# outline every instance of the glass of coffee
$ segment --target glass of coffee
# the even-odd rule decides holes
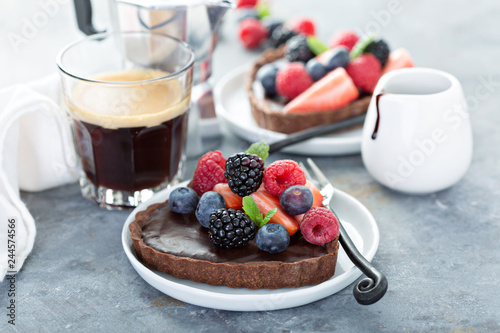
[[[80,166],[80,183],[83,196],[95,201],[102,207],[115,208],[134,207],[150,198],[154,193],[179,181],[182,177],[185,155],[188,115],[192,82],[193,53],[186,43],[166,35],[143,32],[115,32],[93,35],[70,45],[59,53],[57,63],[61,74],[64,99],[73,134],[74,145]]]

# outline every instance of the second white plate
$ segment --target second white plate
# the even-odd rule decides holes
[[[214,89],[214,98],[216,110],[218,117],[227,123],[229,129],[236,135],[245,140],[251,142],[264,141],[271,143],[286,137],[286,134],[276,132],[264,129],[258,126],[251,113],[250,106],[244,84],[245,76],[250,66],[245,65],[234,70],[224,76],[217,84]],[[343,155],[359,153],[361,148],[361,136],[362,130],[360,128],[352,130],[321,137],[315,138],[283,149],[284,152],[310,156],[324,156]]]
[[[130,236],[129,225],[135,218],[136,213],[145,209],[152,204],[166,201],[169,196],[171,189],[167,189],[158,193],[149,200],[136,208],[128,217],[122,230],[122,244],[125,252],[131,264],[141,277],[149,284],[167,295],[188,303],[210,308],[237,311],[264,311],[290,308],[307,304],[329,296],[343,289],[357,279],[361,274],[360,270],[351,263],[341,246],[339,252],[334,276],[322,283],[316,285],[297,288],[269,289],[252,290],[243,288],[237,289],[209,285],[176,278],[164,273],[150,269],[141,263],[137,257]],[[379,231],[375,220],[369,211],[357,199],[337,189],[333,199],[333,205],[346,230],[358,249],[368,261],[372,260],[378,248],[379,242]],[[189,182],[184,182],[178,186],[184,186]]]

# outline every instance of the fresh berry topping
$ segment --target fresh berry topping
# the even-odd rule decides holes
[[[315,56],[313,52],[309,48],[306,37],[302,35],[297,35],[288,40],[286,43],[284,51],[284,57],[290,62],[294,62],[299,61],[305,63]]]
[[[226,204],[226,208],[232,208],[238,210],[238,209],[242,209],[242,197],[232,192],[232,191],[227,183],[218,183],[212,190],[220,194],[224,199]]]
[[[279,224],[283,225],[287,230],[290,236],[294,235],[299,229],[299,225],[295,218],[284,211],[280,205],[279,198],[269,193],[265,189],[261,188],[256,192],[254,192],[251,196],[258,208],[261,214],[267,216],[263,219],[265,219],[271,214],[273,214],[270,219],[268,223],[272,223]],[[276,211],[273,213],[274,209]],[[245,210],[245,203],[244,208]]]
[[[176,213],[183,214],[187,214],[191,213],[196,209],[199,199],[198,195],[193,189],[185,187],[178,187],[171,192],[169,198],[169,204],[172,210]]]
[[[238,0],[237,3],[237,8],[248,7],[255,7],[258,1],[259,0]]]
[[[253,154],[239,153],[231,156],[227,159],[225,168],[226,168],[225,176],[232,191],[242,197],[246,196],[258,190],[262,182],[264,169],[264,162],[260,156]]]
[[[324,207],[313,207],[306,212],[300,225],[301,232],[306,241],[312,244],[319,245],[323,245],[331,241],[337,237],[339,233],[339,223],[337,218],[333,212]]]
[[[327,70],[327,71],[331,71],[335,69],[340,67],[344,67],[345,68],[348,64],[350,59],[349,58],[349,53],[347,49],[345,47],[341,46],[336,48],[329,51],[330,56],[326,61],[325,66]]]
[[[312,207],[313,201],[313,195],[310,189],[303,185],[295,185],[287,188],[281,193],[280,198],[280,204],[283,209],[289,214],[294,216],[299,215],[304,213]]]
[[[379,40],[373,41],[369,44],[367,46],[364,51],[366,53],[372,53],[378,59],[382,66],[383,67],[384,67],[388,59],[390,53],[390,49],[388,45],[384,40],[380,39]]]
[[[256,237],[256,243],[259,248],[264,251],[268,252],[272,254],[276,254],[284,251],[288,246],[290,242],[290,237],[285,227],[279,224],[267,224],[258,230]]]
[[[196,208],[195,215],[198,220],[204,227],[208,227],[209,223],[210,214],[217,209],[226,208],[226,204],[223,197],[217,192],[210,191],[203,194],[200,199]]]
[[[253,18],[246,18],[240,22],[239,27],[239,37],[245,47],[250,49],[260,46],[263,41],[267,38],[267,31],[259,19]]]
[[[266,169],[264,173],[264,186],[267,191],[277,197],[279,197],[284,190],[289,187],[295,185],[304,185],[306,182],[305,174],[296,161],[290,160],[279,160],[270,164]]]
[[[357,88],[363,91],[368,93],[372,93],[380,77],[381,73],[381,65],[377,58],[372,54],[368,53],[360,56],[356,58],[350,62],[346,69],[348,74],[352,79]]]
[[[323,199],[324,199],[320,191],[319,190],[311,181],[307,180],[305,186],[312,192],[313,198],[313,202],[312,206],[315,207],[322,207],[323,205]],[[298,215],[294,216],[295,220],[300,224],[303,218],[304,214],[300,214],[302,215]]]
[[[345,46],[350,52],[359,39],[359,37],[354,31],[346,30],[341,30],[331,37],[329,44],[330,48],[334,48],[340,46]]]
[[[291,38],[297,35],[296,33],[284,25],[283,25],[276,27],[270,36],[269,41],[270,45],[274,48],[278,48],[280,46],[284,44]]]
[[[279,69],[276,65],[272,64],[266,64],[258,70],[256,77],[263,87],[266,94],[270,97],[276,96],[276,76]]]
[[[238,22],[240,22],[244,20],[245,19],[251,18],[255,19],[259,19],[259,17],[256,11],[252,9],[250,10],[244,10],[238,18]]]
[[[315,35],[315,24],[311,19],[305,18],[302,18],[295,20],[291,25],[292,30],[298,34],[311,35]]]
[[[403,48],[401,48],[391,52],[385,66],[383,67],[382,75],[393,70],[404,68],[414,67],[415,65],[410,55],[409,51]]]
[[[308,61],[306,65],[306,69],[309,75],[314,81],[318,81],[319,80],[327,74],[327,70],[326,69],[316,58],[313,58]]]
[[[308,89],[287,104],[285,106],[285,112],[290,113],[298,113],[317,112],[337,110],[348,105],[359,97],[358,90],[344,68],[337,68],[329,73],[320,80],[316,82]]]
[[[264,21],[264,26],[265,26],[268,32],[268,38],[270,38],[276,28],[284,26],[282,21],[274,20]]]
[[[213,151],[205,154],[199,159],[193,176],[192,183],[193,188],[199,196],[208,191],[211,191],[216,184],[224,182],[227,182],[224,176],[224,171],[226,160],[222,155],[221,151]]]
[[[229,209],[220,209],[210,213],[209,224],[209,237],[213,244],[219,247],[228,249],[240,247],[244,246],[249,241],[255,237],[256,226],[249,218],[246,214],[239,210]]]
[[[280,69],[277,74],[276,81],[276,90],[278,94],[291,100],[306,90],[314,83],[303,64],[299,62],[289,63],[287,67]]]

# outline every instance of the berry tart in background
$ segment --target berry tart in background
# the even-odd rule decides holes
[[[134,247],[138,257],[147,267],[164,272],[175,277],[216,286],[256,289],[292,288],[321,283],[334,275],[339,247],[339,221],[333,212],[322,206],[323,197],[318,189],[307,179],[299,164],[292,160],[279,160],[265,166],[269,146],[264,143],[252,144],[246,152],[237,153],[225,159],[219,151],[209,152],[199,159],[192,181],[187,187],[178,187],[172,191],[167,202],[150,205],[147,209],[137,214],[135,219],[129,226]]]
[[[245,84],[251,107],[253,117],[260,127],[274,131],[289,134],[315,126],[335,122],[366,113],[374,89],[380,77],[391,70],[415,66],[406,48],[401,48],[391,52],[387,43],[382,39],[369,38],[361,39],[353,31],[343,30],[338,32],[332,37],[328,47],[312,35],[297,33],[284,27],[274,29],[270,42],[278,48],[270,48],[264,51],[255,62],[247,75]]]

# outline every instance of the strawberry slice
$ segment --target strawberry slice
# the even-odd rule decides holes
[[[232,208],[236,210],[241,210],[242,208],[242,197],[232,192],[232,191],[227,183],[219,183],[214,186],[213,191],[214,191],[220,194],[224,199],[226,203],[226,207],[227,209]]]
[[[399,48],[389,54],[389,57],[386,64],[382,70],[382,75],[393,70],[404,68],[415,67],[414,63],[410,55],[409,51],[404,48]]]
[[[309,188],[311,191],[313,195],[313,202],[312,207],[322,207],[323,205],[323,197],[319,190],[311,181],[307,180],[305,186]],[[302,214],[294,216],[295,220],[300,224],[302,221],[304,214]]]
[[[276,212],[269,222],[283,225],[287,230],[290,236],[294,234],[299,230],[299,226],[297,222],[294,217],[288,214],[281,208],[279,198],[269,193],[264,189],[260,189],[252,194],[251,195],[258,207],[260,212],[265,215],[269,211],[272,209],[277,208]]]
[[[336,110],[346,106],[359,97],[359,93],[351,78],[347,73],[345,69],[340,67],[334,70],[329,73],[287,104],[285,107],[285,112],[292,113],[296,113],[319,112]]]

